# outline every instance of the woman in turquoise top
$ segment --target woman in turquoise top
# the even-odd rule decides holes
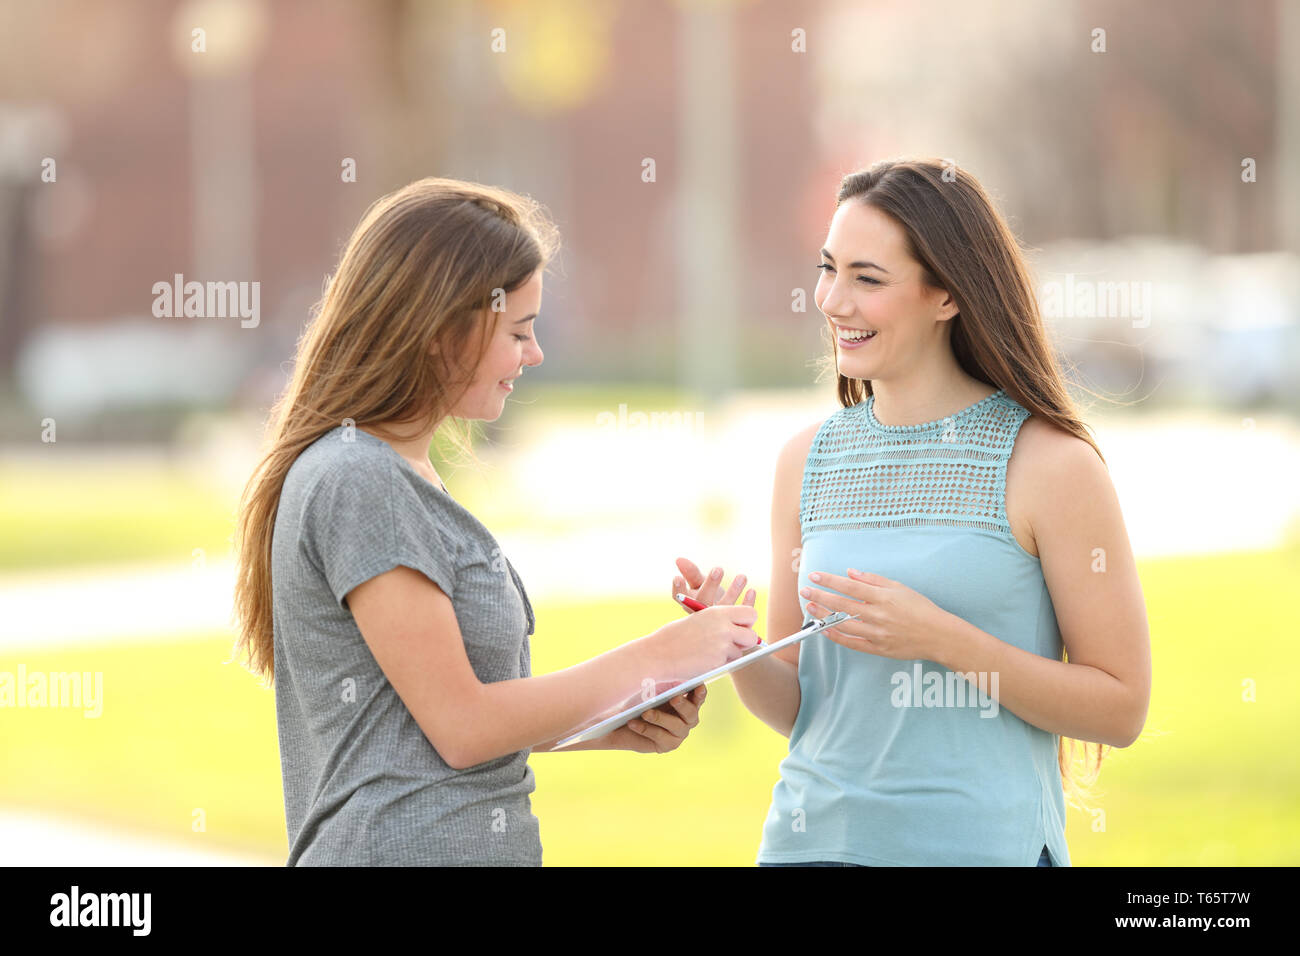
[[[773,557],[768,630],[775,637],[840,609],[859,618],[733,674],[736,691],[752,713],[791,740],[763,831],[759,865],[1070,865],[1065,833],[1066,738],[1112,747],[1128,747],[1140,735],[1149,702],[1150,654],[1144,602],[1120,508],[1100,454],[1073,406],[1049,347],[1023,256],[1004,220],[971,174],[937,161],[883,163],[843,179],[824,248],[815,299],[833,340],[841,409],[787,442],[777,462],[772,513]],[[721,568],[706,579],[683,558],[675,585],[707,603],[734,603],[745,581],[738,577],[723,595]]]

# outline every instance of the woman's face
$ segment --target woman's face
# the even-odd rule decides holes
[[[944,347],[943,336],[947,319],[958,312],[955,304],[945,291],[922,284],[921,267],[906,251],[906,236],[893,218],[862,202],[849,199],[834,214],[822,254],[821,276],[815,291],[815,303],[827,319],[835,342],[838,373],[851,379],[885,380],[918,365],[931,348]]]
[[[451,413],[459,418],[494,421],[503,413],[505,401],[513,389],[508,385],[523,372],[523,367],[541,365],[544,356],[534,334],[534,323],[540,308],[543,271],[539,268],[527,283],[504,297],[505,309],[499,316],[493,337],[466,391]]]

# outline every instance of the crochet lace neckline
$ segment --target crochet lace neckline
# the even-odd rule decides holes
[[[966,418],[1004,394],[1004,390],[999,388],[988,396],[961,410],[937,420],[913,425],[886,425],[878,421],[874,413],[874,394],[870,395],[863,404],[863,413],[868,424],[873,430],[891,433],[901,433],[925,431],[950,426]]]

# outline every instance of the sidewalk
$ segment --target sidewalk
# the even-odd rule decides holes
[[[0,809],[0,845],[4,846],[4,865],[9,866],[66,866],[70,867],[127,866],[282,866],[282,860],[201,848],[113,830],[70,819],[9,809]]]

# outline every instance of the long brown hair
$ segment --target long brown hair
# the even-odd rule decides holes
[[[273,531],[285,477],[298,455],[326,432],[348,421],[357,426],[413,423],[418,434],[445,420],[467,387],[494,334],[503,294],[515,291],[552,260],[559,247],[558,232],[538,202],[500,188],[430,176],[374,201],[357,225],[298,345],[292,378],[273,407],[263,453],[243,493],[237,515],[235,613],[240,634],[235,653],[247,652],[249,669],[274,683],[271,553]],[[468,434],[453,427],[453,444],[466,451]],[[429,355],[436,343],[439,362]]]
[[[842,178],[835,207],[858,200],[890,216],[904,231],[909,254],[921,265],[923,283],[949,292],[960,311],[949,321],[951,348],[960,367],[971,377],[1002,390],[1025,409],[1086,442],[1105,460],[1068,392],[1060,367],[1062,361],[1050,347],[1022,247],[978,181],[968,172],[942,160],[883,161]],[[1099,743],[1089,768],[1088,743],[1062,737],[1058,746],[1058,763],[1070,801],[1085,809],[1107,747]],[[837,372],[837,395],[843,408],[858,404],[872,394],[871,381],[847,378]],[[1071,773],[1076,744],[1083,744],[1084,774],[1080,779]]]

